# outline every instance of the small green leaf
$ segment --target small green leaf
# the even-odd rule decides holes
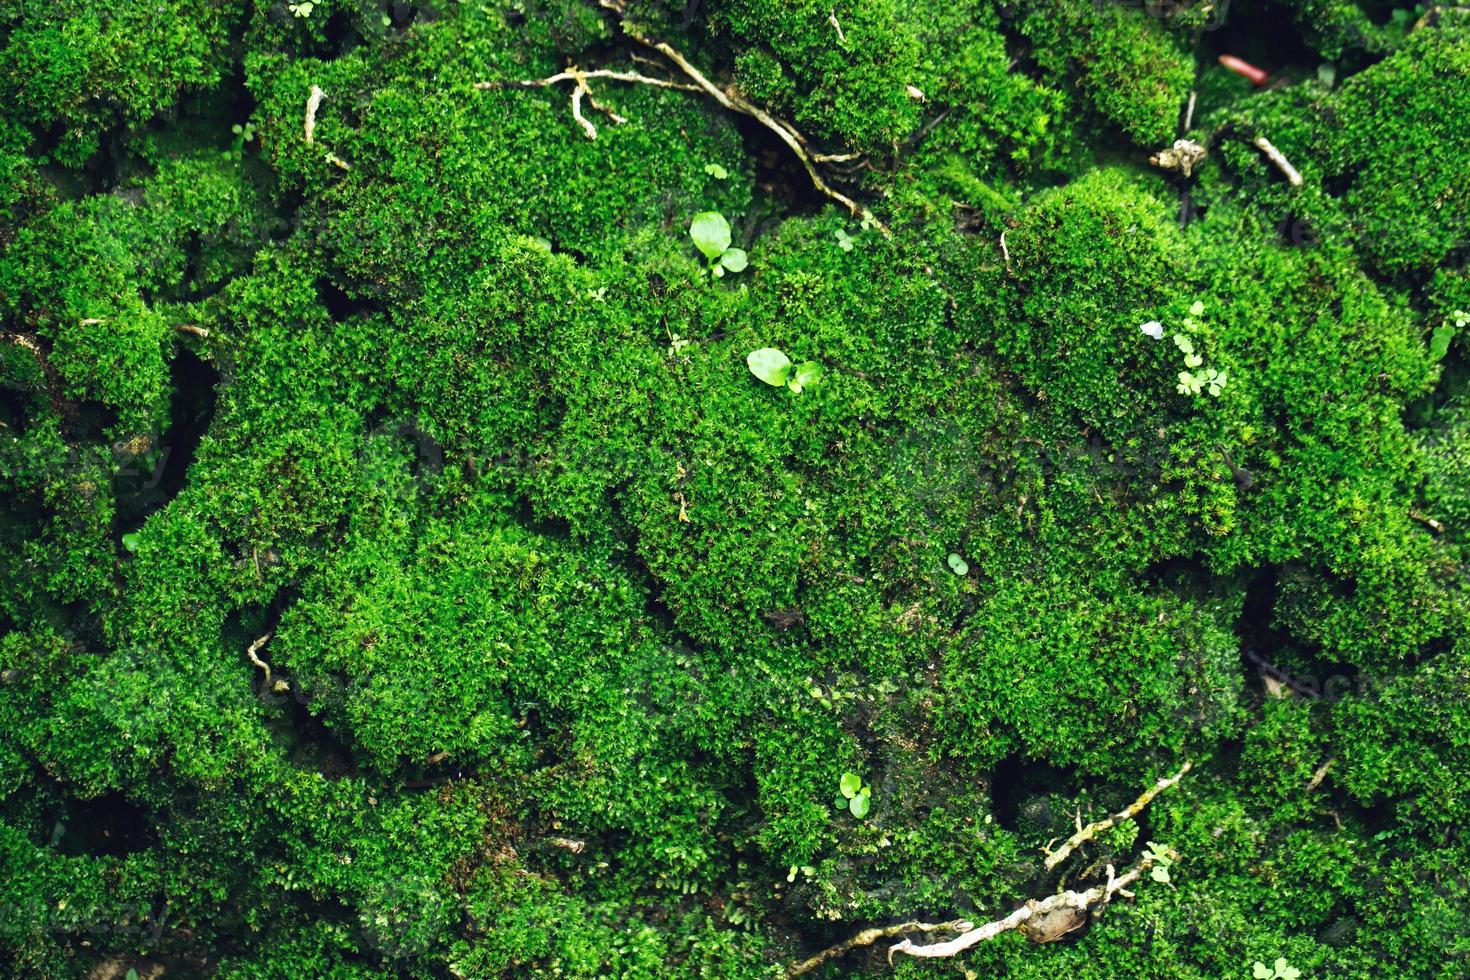
[[[1273,973],[1270,967],[1260,961],[1256,961],[1253,966],[1253,977],[1257,980],[1271,980]]]
[[[834,796],[833,804],[834,808],[839,810],[844,809],[848,806],[849,797],[841,795]]]
[[[748,262],[747,253],[743,249],[732,247],[725,250],[720,257],[720,265],[732,272],[738,273],[746,269]]]
[[[951,570],[958,576],[968,575],[969,567],[967,563],[958,553],[951,553],[948,557],[947,562]]]
[[[1435,361],[1441,360],[1446,356],[1456,328],[1447,321],[1438,326],[1433,332],[1430,342],[1430,358]]]
[[[824,375],[824,368],[816,361],[806,361],[796,366],[794,370],[794,382],[803,387],[810,387],[819,383]]]
[[[850,800],[858,793],[862,786],[862,782],[861,777],[854,773],[850,772],[844,772],[840,778],[839,783],[839,787],[842,795],[846,798]]]
[[[702,212],[691,218],[690,236],[697,248],[711,261],[718,259],[729,247],[731,242],[731,230],[728,221],[719,212]]]
[[[1203,314],[1205,308],[1203,302],[1198,300],[1193,303],[1189,309],[1189,315],[1197,317]]]
[[[747,355],[746,362],[749,369],[757,378],[769,385],[780,387],[786,385],[793,369],[790,359],[780,350],[773,348],[763,348],[751,352]]]
[[[869,793],[860,793],[849,800],[849,809],[852,815],[858,819],[862,819],[866,817],[870,811],[871,801]]]
[[[130,552],[136,552],[139,546],[141,539],[139,533],[129,533],[122,535],[121,542],[124,548]]]
[[[1162,866],[1156,866],[1151,869],[1150,873],[1151,877],[1155,882],[1166,883],[1170,882],[1170,875],[1168,869]]]
[[[724,180],[728,178],[729,174],[726,168],[717,163],[709,163],[704,168],[705,173],[717,180]]]

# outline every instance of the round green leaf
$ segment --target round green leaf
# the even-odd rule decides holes
[[[968,574],[969,566],[959,554],[955,553],[951,553],[948,557],[948,564],[951,569],[956,575],[961,576]]]
[[[720,264],[731,272],[739,273],[747,267],[748,261],[747,253],[743,249],[731,247],[725,250],[720,258]]]
[[[844,772],[840,779],[839,783],[840,791],[845,798],[850,799],[854,797],[858,793],[862,786],[862,780],[857,774],[850,772]]]
[[[812,387],[821,381],[824,375],[824,368],[820,363],[813,361],[807,361],[796,366],[794,370],[794,379],[796,383],[804,387]]]
[[[862,819],[866,817],[870,811],[871,799],[869,794],[861,793],[850,799],[848,804],[851,814],[858,819]]]
[[[792,370],[791,360],[782,352],[774,348],[762,348],[749,353],[746,362],[749,369],[758,379],[772,386],[785,386]]]
[[[141,540],[139,534],[135,533],[122,534],[121,542],[124,548],[130,552],[136,552]]]
[[[710,260],[716,260],[729,248],[731,240],[731,230],[728,222],[719,212],[701,212],[691,219],[690,236],[698,249]]]

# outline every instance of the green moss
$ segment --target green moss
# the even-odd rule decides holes
[[[1028,7],[1019,20],[1018,29],[1032,44],[1037,63],[1053,86],[1065,90],[1075,86],[1098,115],[1122,131],[1132,141],[1150,147],[1166,145],[1172,138],[1194,77],[1194,64],[1187,50],[1165,22],[1150,15],[1142,6],[1116,3],[1045,3]]]
[[[1386,275],[1425,273],[1465,247],[1464,230],[1470,217],[1470,192],[1452,174],[1463,172],[1470,159],[1470,141],[1460,129],[1447,123],[1465,112],[1470,64],[1464,44],[1439,31],[1415,31],[1396,54],[1343,83],[1338,114],[1341,129],[1330,156],[1331,171],[1344,183],[1343,200],[1356,228],[1355,244],[1372,266]],[[1419,167],[1415,162],[1430,151],[1441,161],[1432,168]]]
[[[4,17],[7,29],[0,51],[0,88],[13,120],[35,128],[60,126],[60,134],[53,151],[59,162],[78,165],[96,152],[103,132],[116,125],[138,126],[172,105],[183,91],[219,84],[230,62],[230,37],[240,29],[240,12],[227,5],[183,0],[165,5],[131,1],[100,8],[71,0],[58,4],[17,4]]]
[[[1307,976],[1463,975],[1465,675],[1463,339],[1440,328],[1469,308],[1453,116],[1467,40],[1454,17],[1408,32],[1364,28],[1356,5],[1276,5],[1203,40],[1212,6],[955,4],[643,4],[635,26],[803,131],[813,149],[865,154],[822,172],[884,219],[882,229],[822,200],[793,155],[705,94],[591,77],[593,140],[572,115],[572,85],[518,86],[573,66],[675,77],[601,5],[567,0],[380,12],[326,1],[312,8],[120,10],[17,8],[0,29],[9,99],[0,128],[0,863],[0,956],[26,976],[86,977],[105,960],[231,977],[764,976],[874,923],[996,917],[1059,888],[1088,888],[1129,867],[1150,840],[1178,850],[1168,885],[1147,879],[1061,944],[999,936],[946,965],[858,950],[825,968],[826,976],[1225,977],[1284,956]],[[1195,132],[1211,153],[1187,182],[1143,162],[1173,137],[1198,56],[1242,26],[1287,30],[1294,10],[1308,43],[1340,54],[1336,88],[1289,64],[1261,91],[1213,64],[1202,74]],[[1040,854],[1083,822],[1116,811],[1188,758],[1195,768],[1142,814],[1048,871]],[[690,216],[710,209],[728,218],[749,267],[716,280],[687,234]],[[762,346],[823,366],[823,380],[796,393],[754,378],[745,357]],[[872,789],[863,818],[833,799],[846,770]],[[1251,142],[1268,137],[1303,173],[1297,188]],[[310,143],[303,123],[313,86],[322,90]]]

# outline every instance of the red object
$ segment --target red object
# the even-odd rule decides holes
[[[1248,63],[1242,59],[1232,55],[1225,54],[1220,56],[1218,60],[1221,65],[1247,78],[1254,84],[1259,86],[1265,83],[1269,77],[1269,73]]]

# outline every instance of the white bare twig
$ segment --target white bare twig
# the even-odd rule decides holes
[[[1177,784],[1192,767],[1192,762],[1186,761],[1174,775],[1160,779],[1152,786],[1147,789],[1134,801],[1122,810],[1105,818],[1082,827],[1079,820],[1079,829],[1062,846],[1048,854],[1044,862],[1045,869],[1051,870],[1061,863],[1078,847],[1122,822],[1131,819],[1147,806],[1158,794]]]
[[[1140,879],[1157,859],[1152,851],[1143,854],[1133,868],[1119,876],[1110,871],[1107,882],[1081,892],[1067,890],[1040,900],[1031,900],[1004,917],[966,932],[951,940],[919,946],[907,938],[890,948],[888,954],[890,963],[895,952],[928,959],[951,957],[1003,933],[1021,927],[1033,919],[1069,910],[1084,914],[1110,901],[1114,894],[1132,897],[1126,886]]]
[[[318,85],[312,85],[306,105],[304,125],[305,144],[313,146],[316,116],[325,93]]]
[[[1289,183],[1295,187],[1303,186],[1303,179],[1301,175],[1286,158],[1266,137],[1258,135],[1251,140],[1252,144],[1260,150],[1286,177]]]
[[[810,141],[791,125],[775,118],[737,93],[717,86],[679,52],[667,43],[650,39],[622,20],[625,10],[621,0],[598,0],[600,7],[617,15],[627,36],[641,45],[662,55],[678,69],[692,84],[681,84],[636,73],[604,70],[585,72],[573,67],[564,72],[541,79],[507,82],[485,81],[474,83],[476,89],[489,89],[507,85],[542,87],[572,80],[577,87],[572,96],[573,115],[589,139],[596,139],[596,128],[581,114],[581,100],[591,96],[585,84],[587,78],[600,78],[705,93],[726,109],[751,117],[775,134],[797,157],[817,190],[890,237],[892,232],[870,210],[831,186],[818,169],[818,162],[836,162],[848,155],[815,155],[806,148]],[[601,109],[617,122],[623,120],[608,109]]]
[[[271,639],[272,634],[268,632],[255,640],[247,649],[247,656],[251,663],[263,671],[262,692],[266,690],[270,684],[272,676],[270,666],[258,656],[258,650]]]
[[[974,928],[974,924],[966,920],[955,920],[948,922],[932,924],[912,921],[889,926],[865,929],[848,939],[828,948],[813,956],[789,966],[784,974],[788,978],[803,975],[823,964],[856,948],[871,945],[879,940],[916,932],[953,932],[964,933]]]

